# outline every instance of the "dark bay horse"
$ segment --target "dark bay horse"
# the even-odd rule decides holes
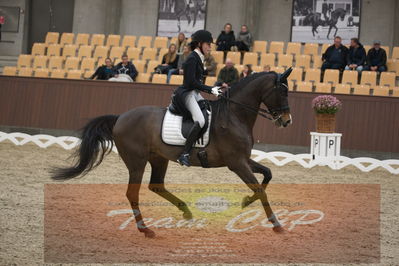
[[[211,101],[212,113],[212,121],[210,131],[210,142],[206,148],[210,167],[222,167],[226,166],[240,177],[255,194],[245,197],[242,203],[242,207],[246,207],[257,199],[261,201],[269,221],[274,225],[273,230],[277,232],[283,231],[269,204],[265,189],[272,177],[270,169],[250,159],[251,151],[254,143],[252,131],[259,111],[263,110],[267,112],[267,116],[277,127],[286,127],[292,122],[288,104],[288,93],[287,78],[291,72],[291,68],[282,74],[272,73],[256,73],[244,79],[228,90],[222,97],[215,101]],[[192,219],[192,215],[186,204],[167,190],[164,185],[164,180],[169,161],[176,161],[182,151],[182,147],[167,145],[161,139],[160,132],[166,109],[152,106],[143,106],[131,110],[120,115],[106,115],[95,118],[83,127],[80,146],[77,152],[78,160],[74,166],[69,168],[56,168],[53,173],[53,180],[64,180],[85,174],[101,163],[105,154],[112,149],[112,141],[114,141],[120,155],[129,171],[129,182],[128,189],[126,194],[135,215],[136,223],[139,231],[144,233],[146,237],[154,237],[155,233],[145,225],[139,208],[139,191],[146,163],[150,163],[152,169],[149,187],[152,191],[169,201],[182,211],[184,219]],[[193,149],[190,163],[194,166],[201,166],[200,160],[195,156],[199,149]],[[257,180],[254,173],[263,174],[264,178],[261,185]],[[266,104],[267,110],[260,108],[261,103]]]
[[[306,16],[304,20],[304,25],[311,25],[312,27],[312,33],[314,38],[316,33],[318,34],[317,28],[320,26],[329,26],[329,29],[327,35],[327,39],[329,39],[329,36],[331,32],[332,28],[335,28],[334,38],[337,34],[338,29],[336,25],[338,23],[338,19],[344,20],[346,14],[345,10],[341,8],[337,8],[337,9],[331,12],[331,14],[330,19],[326,21],[321,19],[321,13],[311,13]]]

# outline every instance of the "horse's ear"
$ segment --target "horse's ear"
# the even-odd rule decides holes
[[[289,76],[290,75],[292,71],[292,67],[288,68],[282,75],[281,73],[280,80],[285,81],[286,81]]]

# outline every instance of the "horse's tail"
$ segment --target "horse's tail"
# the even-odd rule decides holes
[[[113,147],[113,138],[112,134],[113,128],[119,116],[113,115],[105,115],[93,119],[85,125],[82,132],[81,143],[79,148],[74,155],[78,159],[74,166],[67,168],[57,168],[52,170],[52,179],[57,180],[67,180],[78,176],[87,174],[91,170],[99,165],[102,161],[105,155],[111,151]]]

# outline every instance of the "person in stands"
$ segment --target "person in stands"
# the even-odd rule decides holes
[[[385,49],[381,48],[381,42],[379,41],[374,41],[373,46],[368,52],[366,61],[367,63],[364,69],[364,70],[382,72],[387,71],[387,64],[386,66],[387,61],[387,57]]]
[[[205,54],[204,67],[204,74],[207,76],[216,76],[217,63],[215,59],[211,54],[210,52],[209,52]]]
[[[251,34],[248,29],[246,25],[242,25],[241,27],[241,31],[239,33],[237,37],[236,45],[238,50],[241,51],[250,51],[251,47],[252,47],[253,39]]]
[[[114,77],[117,78],[120,74],[124,74],[130,76],[130,77],[134,82],[138,74],[138,72],[135,67],[134,65],[129,59],[127,54],[123,54],[121,58],[122,60],[122,62],[121,62],[115,66],[114,71]]]
[[[263,68],[263,72],[267,72],[266,73],[271,71],[271,69],[270,65],[265,65]]]
[[[323,63],[321,67],[322,72],[323,71],[327,69],[337,69],[342,70],[344,69],[346,65],[348,52],[348,48],[346,46],[342,45],[342,41],[341,37],[337,36],[336,36],[334,40],[334,44],[328,47],[324,54],[322,56]]]
[[[356,70],[359,72],[361,72],[366,61],[366,53],[364,48],[362,44],[360,43],[358,38],[352,38],[347,60],[347,65],[344,70]]]
[[[246,64],[244,67],[244,68],[240,75],[240,80],[252,74],[253,70],[252,71],[252,66],[250,64]]]
[[[157,67],[155,70],[156,73],[161,74],[168,74],[169,70],[173,69],[177,69],[179,56],[177,55],[176,46],[175,44],[171,44],[167,53],[163,56],[161,65],[157,66]]]
[[[231,47],[235,45],[235,40],[234,31],[232,30],[232,26],[230,23],[226,23],[228,24],[225,24],[224,29],[220,34],[217,39],[216,43],[217,47],[217,51],[224,51],[226,52],[231,50]]]
[[[177,54],[180,55],[184,52],[184,48],[187,44],[187,41],[184,33],[179,33],[176,43],[176,46]]]
[[[225,67],[222,68],[219,73],[217,80],[217,84],[222,86],[227,87],[236,82],[238,82],[239,78],[239,74],[238,71],[234,66],[234,64],[230,58],[227,58],[225,63]]]
[[[183,75],[183,65],[186,60],[188,57],[191,51],[190,52],[190,47],[187,45],[185,45],[182,54],[178,56],[178,59],[177,68],[173,68],[169,70],[167,80],[168,84],[170,80],[170,79],[172,75]]]
[[[95,73],[89,78],[91,79],[104,80],[108,80],[114,76],[114,72],[112,60],[110,58],[106,58],[104,64],[96,69]]]

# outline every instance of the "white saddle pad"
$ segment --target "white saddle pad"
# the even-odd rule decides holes
[[[186,141],[184,137],[181,132],[182,128],[182,116],[176,115],[172,113],[167,108],[164,118],[162,126],[162,134],[161,132],[163,142],[170,145],[184,146]],[[207,146],[209,142],[209,133],[211,125],[211,112],[209,112],[209,125],[206,131],[202,137],[196,141],[195,147],[199,148]]]

